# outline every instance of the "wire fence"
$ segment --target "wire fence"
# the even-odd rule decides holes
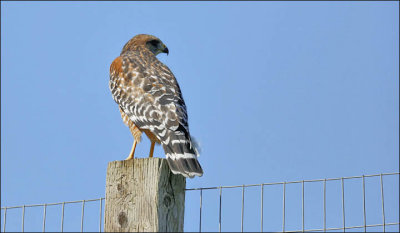
[[[374,231],[399,231],[399,172],[391,173],[334,178],[268,183],[186,189],[185,218],[185,231],[274,231],[291,232],[314,231],[349,231],[353,230]],[[104,215],[104,197],[95,199],[41,204],[6,207],[1,207],[1,231],[49,231],[48,226],[52,225],[50,231],[103,231]],[[75,209],[69,216],[70,224],[76,227],[65,229],[66,209]],[[26,211],[33,208],[41,209],[41,215],[38,211],[29,220],[26,216]],[[57,207],[52,214],[48,213],[50,207]],[[89,214],[85,214],[89,204],[95,204],[90,207]],[[337,224],[335,226],[329,226],[328,222]],[[39,221],[42,229],[37,229]],[[25,225],[30,222],[30,229]],[[12,218],[8,215],[13,211]],[[52,221],[47,220],[51,215]],[[36,230],[32,228],[36,223]],[[228,193],[233,190],[237,193]],[[80,211],[80,217],[76,212]],[[282,225],[278,229],[277,224]],[[197,205],[195,199],[199,200]]]
[[[203,221],[202,223],[203,209],[203,191],[216,190],[219,196],[218,201],[218,229],[212,230],[222,232],[222,214],[223,210],[222,206],[224,190],[231,189],[240,189],[241,194],[240,221],[240,231],[244,232],[245,204],[248,200],[245,201],[246,189],[254,187],[258,187],[259,196],[259,200],[252,199],[253,202],[259,202],[259,231],[263,232],[264,230],[269,231],[295,232],[314,231],[333,231],[355,229],[362,229],[367,232],[367,228],[378,227],[383,227],[384,233],[387,226],[397,226],[397,230],[389,230],[398,232],[400,223],[397,216],[391,217],[396,221],[388,222],[385,215],[385,201],[384,176],[394,176],[398,179],[387,189],[396,189],[393,196],[398,199],[399,197],[398,191],[399,183],[398,181],[399,173],[386,173],[382,174],[367,175],[347,177],[309,180],[282,182],[242,185],[199,188],[187,189],[187,191],[198,191],[200,200],[199,213],[199,224],[198,231],[202,231]],[[322,228],[305,228],[305,186],[309,183],[322,183],[321,192],[315,192],[311,194],[315,196],[321,195],[322,208],[319,214],[314,210],[314,216],[309,216],[309,219],[313,219],[318,215],[322,215]],[[361,189],[361,194],[362,206],[360,209],[362,214],[363,224],[359,225],[351,225],[347,223],[346,219],[350,217],[346,213],[345,183],[357,179],[362,182],[358,187],[348,188],[351,193],[357,188]],[[277,186],[281,189],[281,193],[277,195],[272,195],[267,198],[275,197],[275,202],[281,202],[281,229],[264,229],[265,221],[264,215],[265,207],[264,209],[265,189],[268,186]],[[330,190],[335,194],[340,194],[341,218],[341,226],[333,227],[327,227],[327,184],[337,181],[340,182],[339,190]],[[367,203],[366,180],[374,177],[379,178],[379,185],[375,185],[371,184],[370,186],[376,186],[371,188],[378,188],[380,192],[380,209],[375,205],[373,209],[368,211],[378,212],[378,208],[381,213],[381,223],[371,224],[367,224]],[[289,194],[287,191],[289,185],[299,184],[299,192],[291,196],[292,200],[295,195],[301,196],[297,199],[301,202],[301,213],[299,217],[300,225],[299,229],[287,229],[287,213],[294,211],[288,208],[287,203]],[[399,213],[399,204],[392,200],[391,205],[391,212]],[[254,213],[257,209],[254,205],[249,211]],[[255,231],[255,221],[252,221],[252,231]],[[277,215],[278,211],[272,211],[272,215]],[[230,232],[232,230],[239,231],[239,229],[228,228]],[[225,225],[229,226],[234,221],[230,221]],[[232,205],[228,205],[227,213],[232,206]],[[377,220],[370,217],[370,220]],[[348,198],[350,200],[355,198]]]
[[[54,203],[37,204],[8,207],[1,207],[3,220],[2,223],[2,232],[6,232],[7,220],[7,211],[14,209],[21,209],[21,232],[25,232],[25,209],[33,207],[43,207],[42,222],[42,232],[46,232],[46,226],[47,208],[50,206],[61,206],[60,232],[64,232],[64,224],[65,208],[68,204],[72,204],[81,203],[82,207],[81,207],[80,230],[82,233],[84,230],[85,208],[85,203],[94,202],[98,202],[99,207],[98,218],[98,231],[102,233],[103,213],[104,210],[103,205],[103,200],[106,198],[100,198],[96,199],[84,200],[74,201],[70,201]],[[27,230],[30,231],[32,230]]]

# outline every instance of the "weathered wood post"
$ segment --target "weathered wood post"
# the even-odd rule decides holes
[[[137,232],[141,231],[154,232],[183,231],[184,219],[184,207],[186,179],[181,175],[174,175],[170,170],[166,160],[161,158],[142,158],[125,161],[113,161],[108,164],[106,182],[105,219],[104,231],[109,232]]]

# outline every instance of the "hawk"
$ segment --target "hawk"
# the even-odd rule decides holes
[[[156,37],[151,35],[139,34],[130,39],[124,46],[120,54],[112,63],[110,67],[110,78],[109,85],[114,101],[118,104],[120,113],[124,123],[128,126],[134,138],[134,141],[129,155],[126,160],[133,159],[137,143],[141,141],[141,135],[143,132],[147,135],[151,142],[149,157],[153,157],[154,147],[156,143],[162,145],[171,171],[175,174],[181,174],[186,177],[202,176],[203,171],[197,159],[198,153],[194,142],[189,133],[188,121],[188,117],[185,103],[178,83],[170,69],[155,57],[160,53],[169,53],[168,48]]]

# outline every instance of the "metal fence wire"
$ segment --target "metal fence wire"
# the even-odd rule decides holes
[[[291,232],[314,231],[368,231],[399,231],[399,172],[336,178],[294,181],[214,187],[192,188],[186,190],[185,231],[256,231],[274,231]],[[65,210],[75,204],[74,217],[75,229],[70,229],[66,231],[103,231],[104,215],[104,198],[97,199],[5,207],[1,207],[1,231],[47,231],[46,226],[51,225],[51,231],[65,231]],[[51,224],[48,219],[48,208],[56,206],[59,208],[56,221],[53,214]],[[29,219],[26,216],[26,211],[32,208],[42,208],[42,214],[38,213]],[[42,229],[27,229],[25,224],[35,222],[37,228],[39,220]],[[89,214],[85,214],[85,208],[90,203],[94,203]],[[352,224],[357,214],[362,224]],[[236,198],[227,191],[237,190]],[[76,205],[80,205],[80,217],[78,217]],[[336,222],[336,226],[329,226],[328,221]],[[313,202],[313,207],[307,207],[306,202]],[[326,188],[336,181],[336,187]],[[206,197],[214,200],[206,203]],[[312,209],[309,214],[306,214],[307,208]],[[268,189],[270,188],[276,188],[275,193]],[[374,178],[375,183],[367,183]],[[193,199],[197,196],[198,204]],[[313,183],[314,187],[307,187]],[[226,201],[229,205],[222,205]],[[290,187],[296,185],[297,189]],[[246,225],[248,219],[252,220]],[[355,202],[359,202],[358,208]],[[392,214],[388,219],[388,213]],[[277,224],[281,224],[278,230]],[[350,195],[356,196],[347,198]],[[389,200],[384,199],[389,196]],[[15,212],[10,215],[11,211]]]

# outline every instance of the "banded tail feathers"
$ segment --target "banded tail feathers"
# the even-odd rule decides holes
[[[202,168],[197,159],[198,155],[198,147],[196,149],[197,143],[191,139],[187,139],[184,135],[172,135],[168,143],[166,144],[163,143],[163,146],[169,166],[171,170],[174,174],[180,174],[186,177],[192,178],[195,176],[202,176],[203,172]]]

